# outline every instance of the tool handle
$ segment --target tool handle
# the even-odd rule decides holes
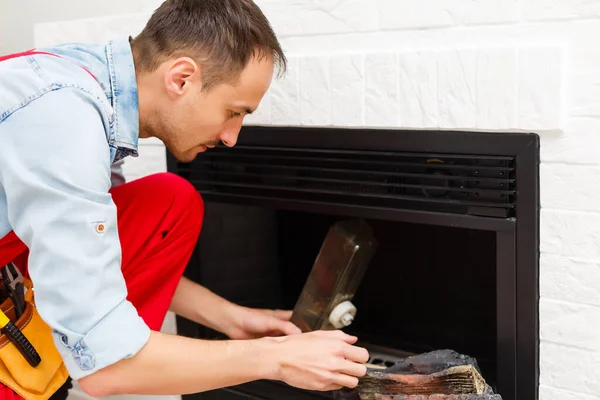
[[[10,321],[1,329],[9,339],[18,349],[32,367],[36,367],[40,364],[41,360],[39,355],[33,346],[29,341],[17,327]]]
[[[25,310],[24,287],[23,283],[20,282],[16,284],[15,289],[12,294],[16,317],[17,321],[21,317]]]

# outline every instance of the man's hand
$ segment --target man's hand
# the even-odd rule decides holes
[[[358,339],[341,331],[315,331],[309,333],[272,339],[279,342],[281,348],[278,352],[278,361],[279,369],[276,378],[292,386],[308,390],[325,391],[337,390],[344,387],[355,388],[358,384],[358,379],[366,374],[367,369],[365,364],[369,358],[369,352],[365,349],[354,345]]]
[[[254,309],[236,305],[217,295],[206,288],[184,277],[180,282],[176,290],[170,309],[177,314],[193,321],[222,333],[233,339],[248,339],[269,336],[279,336],[299,333],[302,331],[289,321],[291,317],[291,311]]]
[[[256,309],[241,307],[236,308],[233,314],[232,324],[224,333],[232,339],[251,339],[269,336],[277,336],[298,334],[302,331],[295,325],[289,321],[293,311],[278,310]]]

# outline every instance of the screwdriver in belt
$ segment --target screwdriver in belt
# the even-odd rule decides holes
[[[0,310],[0,329],[17,348],[31,366],[37,367],[41,361],[41,358],[33,346],[14,323],[7,317],[5,313]]]

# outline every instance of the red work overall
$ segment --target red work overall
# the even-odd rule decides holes
[[[136,308],[140,315],[152,330],[160,330],[176,288],[196,244],[202,226],[204,211],[204,204],[199,194],[189,182],[171,173],[158,173],[115,187],[109,191],[117,208],[119,234],[122,251],[122,270],[128,291],[128,299]],[[0,267],[13,261],[25,276],[29,276],[27,265],[29,250],[13,231],[0,239]],[[0,383],[0,400],[22,399],[17,395]],[[0,62],[8,59],[35,53],[29,51],[22,53],[0,57]]]

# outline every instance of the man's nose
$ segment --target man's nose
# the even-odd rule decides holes
[[[231,147],[235,146],[238,138],[239,132],[241,129],[241,122],[232,126],[228,126],[223,130],[219,136],[219,138],[226,146]]]

